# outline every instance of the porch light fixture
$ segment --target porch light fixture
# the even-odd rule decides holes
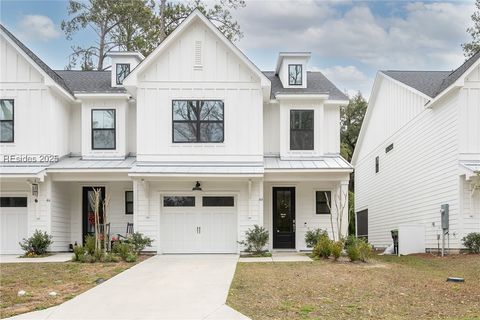
[[[192,191],[202,191],[201,185],[199,181],[196,181],[196,183],[194,187],[193,186]]]

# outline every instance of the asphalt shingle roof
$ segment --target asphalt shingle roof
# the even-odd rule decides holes
[[[91,71],[69,70],[57,70],[56,72],[62,77],[73,92],[78,93],[124,93],[127,91],[122,87],[111,87],[111,70],[103,71]]]
[[[71,94],[73,95],[73,93],[62,78],[46,64],[27,47],[11,33],[1,24],[0,25],[1,30],[22,50],[51,78],[61,87]]]
[[[432,98],[434,98],[450,86],[464,74],[476,61],[480,59],[480,52],[478,52],[463,63],[460,67],[453,71],[406,71],[390,70],[382,71],[382,73],[415,89],[423,93]]]
[[[307,72],[307,88],[284,88],[279,77],[272,71],[264,71],[265,76],[270,79],[271,83],[271,99],[275,99],[275,95],[280,93],[289,94],[329,94],[329,98],[333,100],[348,100],[348,97],[343,93],[331,82],[320,72]]]

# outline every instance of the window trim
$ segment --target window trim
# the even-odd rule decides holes
[[[14,143],[15,141],[15,99],[11,98],[2,98],[0,101],[3,100],[8,100],[12,101],[12,120],[0,120],[0,123],[7,122],[11,122],[12,124],[12,140],[1,140],[1,135],[0,138],[0,143]]]
[[[123,85],[123,81],[119,83],[118,80],[118,70],[117,66],[122,65],[127,65],[128,67],[128,72],[124,79],[128,76],[131,71],[130,68],[130,63],[116,63],[115,66],[115,79],[116,85]]]
[[[376,174],[379,173],[380,167],[379,161],[380,162],[379,156],[376,156],[375,159],[375,172]]]
[[[171,117],[172,121],[171,127],[172,133],[172,143],[177,144],[219,144],[224,143],[225,139],[225,104],[223,100],[217,99],[172,99]],[[206,101],[220,102],[222,103],[223,117],[223,121],[215,120],[200,120],[199,109],[200,111],[199,104]],[[223,130],[222,141],[200,141],[200,123],[221,123]],[[196,108],[195,112],[196,116],[196,120],[192,121],[186,120],[174,120],[174,114],[173,110],[175,102],[191,102],[195,102]],[[175,141],[175,136],[174,123],[192,123],[194,122],[197,126],[196,135],[196,141]]]
[[[289,151],[304,151],[313,152],[315,149],[315,110],[313,109],[290,109],[289,120]],[[292,117],[292,113],[299,111],[309,111],[313,113],[313,117],[312,129],[293,129],[295,131],[312,131],[312,148],[310,149],[292,149]]]
[[[314,208],[313,212],[313,216],[317,217],[318,216],[325,216],[330,215],[333,213],[331,208],[329,213],[317,213],[317,200],[316,196],[317,192],[329,192],[330,194],[330,207],[332,207],[332,195],[334,192],[333,190],[326,188],[324,189],[315,189],[313,195]]]
[[[116,109],[112,108],[103,108],[101,109],[91,109],[91,149],[94,150],[116,150]],[[113,111],[114,117],[114,124],[113,128],[93,128],[93,115],[94,111]],[[95,130],[105,131],[109,131],[113,130],[114,132],[114,144],[112,148],[95,148],[94,145],[94,131],[97,131]]]
[[[288,85],[291,86],[302,86],[303,84],[303,65],[301,64],[288,64]],[[301,70],[300,74],[301,74],[300,82],[299,84],[291,83],[290,74],[290,67],[292,66],[300,66]]]
[[[133,204],[134,204],[134,200],[130,201],[127,200],[127,193],[131,192],[132,194],[132,199],[133,197],[133,190],[125,190],[125,194],[124,192],[125,197],[124,201],[125,207],[125,214],[128,215],[133,215],[135,210]],[[132,203],[132,211],[133,212],[129,213],[127,208],[128,208],[127,204],[129,203]]]

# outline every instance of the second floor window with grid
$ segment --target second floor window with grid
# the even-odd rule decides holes
[[[118,85],[122,85],[123,81],[125,78],[130,72],[130,64],[116,64],[116,84]]]
[[[288,66],[289,78],[289,85],[302,85],[302,65],[300,64],[292,64]]]
[[[220,143],[224,141],[224,103],[220,100],[174,100],[172,103],[172,141],[175,143]]]
[[[92,131],[92,149],[97,150],[114,150],[116,147],[116,128],[115,109],[92,109],[92,125],[91,123]]]
[[[0,99],[0,142],[3,143],[14,142],[14,99]]]
[[[314,110],[290,110],[290,150],[314,150]]]

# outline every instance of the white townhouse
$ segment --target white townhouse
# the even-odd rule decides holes
[[[92,209],[88,196],[94,188],[101,188],[104,197],[110,198],[106,223],[110,223],[110,235],[126,234],[127,224],[133,224],[133,229],[152,238],[154,242],[152,250],[158,253],[238,253],[243,249],[237,242],[244,239],[245,231],[257,224],[270,231],[269,249],[305,250],[304,234],[307,230],[319,227],[331,231],[330,221],[343,214],[344,232],[347,228],[347,209],[330,212],[326,201],[344,201],[352,168],[340,155],[340,106],[348,104],[348,98],[319,72],[307,72],[310,53],[300,52],[280,53],[275,72],[262,72],[199,11],[194,11],[147,59],[135,52],[111,52],[111,71],[53,71],[2,26],[1,31],[0,58],[1,150],[0,185],[1,253],[20,253],[18,242],[38,229],[48,231],[53,237],[52,251],[67,251],[70,244],[79,243],[93,230]]]
[[[425,249],[437,249],[440,242],[437,237],[442,235],[441,212],[442,205],[448,205],[448,222],[449,226],[446,244],[451,249],[462,249],[462,237],[472,232],[480,232],[480,180],[477,174],[480,169],[480,51],[454,71],[379,71],[376,78],[366,114],[352,162],[355,167],[355,205],[358,235],[368,237],[369,242],[382,248],[392,243],[390,230],[406,225],[420,226],[419,241],[425,240]]]

